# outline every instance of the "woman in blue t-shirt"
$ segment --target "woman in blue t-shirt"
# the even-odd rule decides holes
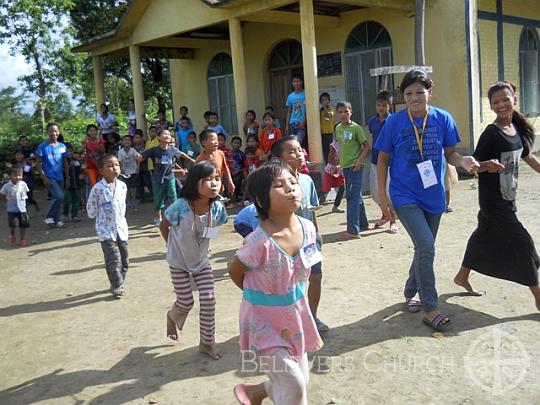
[[[432,80],[424,70],[412,70],[405,75],[400,85],[407,107],[388,118],[376,142],[375,148],[379,150],[377,169],[380,205],[384,212],[393,206],[414,244],[414,257],[405,286],[404,293],[408,310],[412,312],[425,311],[424,322],[436,330],[442,329],[450,322],[449,318],[438,310],[438,301],[433,266],[435,251],[435,240],[441,216],[446,207],[444,186],[445,162],[461,167],[470,173],[478,170],[479,164],[472,156],[462,156],[456,152],[455,147],[460,141],[456,125],[450,114],[443,110],[428,105],[432,89]],[[390,201],[386,193],[387,171],[390,164],[390,171]],[[418,292],[420,301],[414,299]]]

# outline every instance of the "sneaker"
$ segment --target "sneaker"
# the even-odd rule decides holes
[[[8,238],[8,243],[13,245],[16,244],[16,236],[14,235],[9,235]]]
[[[335,213],[345,213],[345,210],[335,206],[332,208],[332,212]]]
[[[123,285],[122,285],[117,288],[112,288],[112,293],[116,298],[120,298],[125,295],[124,289]]]
[[[59,221],[54,225],[58,228],[65,226],[63,225],[65,224],[61,221]]]
[[[449,204],[446,208],[445,212],[448,213],[454,212],[453,208],[452,208]]]
[[[44,223],[49,226],[52,227],[55,225],[54,219],[49,217],[44,220]]]
[[[29,245],[29,243],[26,239],[22,239],[20,242],[20,246],[25,247]]]

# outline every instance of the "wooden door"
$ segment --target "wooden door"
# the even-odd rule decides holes
[[[286,125],[287,109],[285,105],[286,100],[291,88],[291,73],[289,69],[270,71],[270,93],[271,105],[278,120],[279,118],[283,131]]]

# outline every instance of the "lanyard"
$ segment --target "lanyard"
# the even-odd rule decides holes
[[[428,108],[425,115],[423,120],[422,129],[421,133],[419,133],[419,130],[414,121],[410,111],[409,109],[407,110],[408,114],[408,116],[413,126],[419,150],[422,159],[423,161],[423,136],[425,132],[425,128],[426,126],[429,113],[429,107],[426,108]]]

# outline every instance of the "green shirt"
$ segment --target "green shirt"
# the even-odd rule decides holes
[[[340,146],[339,153],[339,160],[340,164],[343,169],[353,167],[356,161],[360,155],[362,150],[362,144],[366,141],[366,137],[361,126],[352,121],[348,124],[343,124],[341,123],[336,126],[335,133],[336,139]]]

